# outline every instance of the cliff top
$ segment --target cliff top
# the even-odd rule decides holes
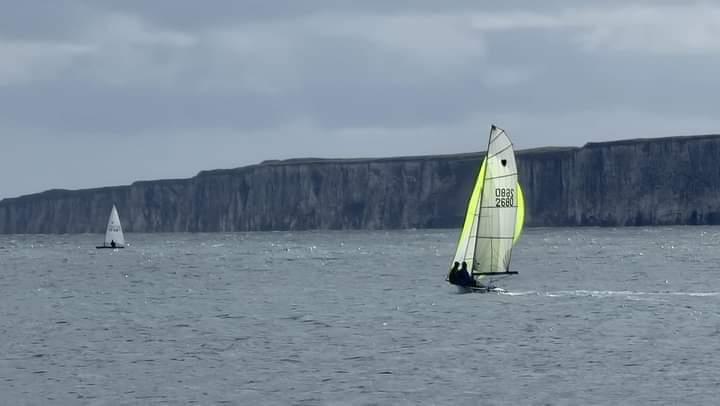
[[[600,142],[590,142],[585,144],[582,148],[594,148],[607,146],[630,145],[642,143],[662,143],[685,142],[689,142],[709,140],[720,140],[720,134],[705,134],[701,135],[694,135],[650,138],[639,138]]]
[[[272,166],[285,165],[308,164],[363,163],[388,162],[420,161],[433,160],[445,160],[449,159],[453,160],[462,159],[477,159],[484,156],[485,151],[479,151],[475,152],[450,154],[424,155],[408,156],[383,157],[371,158],[297,158],[282,160],[265,160],[258,165],[268,165]],[[577,147],[541,147],[532,149],[520,150],[516,152],[520,156],[528,154],[564,151],[571,151],[577,149]]]
[[[202,171],[198,173],[196,177],[219,175],[227,175],[256,168],[271,166],[310,165],[355,164],[440,160],[480,159],[484,155],[484,151],[454,154],[389,157],[365,158],[297,158],[281,160],[267,160],[260,163],[231,169],[221,169]],[[597,148],[607,146],[630,145],[641,143],[658,143],[687,142],[709,140],[720,140],[720,134],[708,134],[704,135],[680,136],[655,138],[643,138],[611,141],[605,142],[590,142],[581,147],[544,147],[521,150],[517,152],[518,156],[535,156],[541,154],[566,153],[571,152],[584,148]],[[100,193],[127,193],[128,185],[74,190],[60,189],[52,189],[47,191],[0,200],[0,204],[27,199],[44,198],[55,198],[69,196],[77,192]],[[150,183],[160,185],[183,185],[195,178],[180,178],[176,179],[135,181],[129,186],[146,184]]]

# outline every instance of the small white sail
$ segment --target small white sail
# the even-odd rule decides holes
[[[118,213],[115,205],[113,205],[108,221],[105,237],[104,246],[110,247],[114,240],[115,245],[121,247],[125,245],[124,237]]]

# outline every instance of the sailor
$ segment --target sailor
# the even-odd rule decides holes
[[[116,248],[116,244],[114,240],[111,240],[111,248]]]
[[[460,266],[459,262],[455,261],[452,268],[449,273],[448,277],[448,281],[453,284],[458,284],[459,282],[459,266]]]
[[[467,261],[463,261],[462,264],[461,268],[459,273],[461,277],[458,284],[464,286],[474,286],[476,285],[475,281],[472,277],[468,271],[467,265]]]

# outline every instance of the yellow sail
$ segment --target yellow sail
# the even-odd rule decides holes
[[[521,186],[518,182],[517,187],[517,198],[518,196],[515,228],[513,238],[513,243],[516,243],[520,237],[524,226],[525,208],[524,195]]]
[[[472,250],[469,250],[469,241],[470,235],[473,229],[476,228],[479,202],[483,186],[483,181],[485,176],[486,162],[484,159],[479,172],[470,198],[463,226],[458,243],[454,261],[460,262],[465,261],[472,263]],[[467,257],[468,253],[471,257]]]

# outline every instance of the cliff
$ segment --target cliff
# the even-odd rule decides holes
[[[267,162],[237,169],[205,171],[190,179],[138,182],[125,186],[73,191],[55,190],[0,201],[0,233],[70,233],[103,232],[111,205],[116,203],[125,230],[131,232],[177,232],[309,229],[375,229],[457,227],[461,225],[468,197],[483,154],[470,154],[374,159],[301,159]],[[720,223],[720,135],[631,140],[588,144],[581,148],[545,148],[518,152],[518,166],[527,204],[526,225],[531,226],[616,226]]]

